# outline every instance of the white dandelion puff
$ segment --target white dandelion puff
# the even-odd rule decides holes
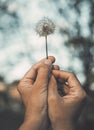
[[[52,34],[55,30],[55,24],[48,18],[45,17],[37,23],[36,27],[36,31],[39,35],[40,36],[44,36],[45,37],[46,49],[46,57],[48,60],[48,53],[47,40],[47,35],[48,35]]]
[[[55,29],[55,24],[49,19],[45,17],[37,23],[36,27],[36,31],[40,36],[44,36],[49,35],[53,33]]]

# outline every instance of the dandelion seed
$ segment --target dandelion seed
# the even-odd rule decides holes
[[[55,24],[49,19],[45,17],[37,23],[36,27],[36,31],[39,35],[40,36],[44,36],[45,37],[46,51],[46,57],[48,60],[48,52],[47,39],[47,35],[49,35],[53,33],[55,29]]]

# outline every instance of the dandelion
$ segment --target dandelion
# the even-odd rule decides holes
[[[55,24],[48,18],[45,17],[37,23],[36,27],[36,31],[39,35],[40,36],[44,36],[45,37],[46,51],[46,57],[48,60],[48,51],[47,40],[47,36],[53,33],[55,29]]]

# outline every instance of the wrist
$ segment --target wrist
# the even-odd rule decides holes
[[[70,121],[59,121],[61,122],[53,123],[52,122],[52,126],[53,130],[74,130],[74,123]]]
[[[21,130],[37,130],[41,129],[42,126],[45,127],[46,127],[46,123],[45,122],[47,117],[46,113],[45,115],[39,114],[37,114],[37,115],[33,113],[34,114],[28,113],[29,114],[25,113],[25,116],[24,121],[20,128],[18,129]],[[46,128],[42,128],[44,129]]]
[[[41,125],[41,121],[40,123],[39,118],[38,120],[36,116],[36,119],[31,118],[33,119],[29,118],[28,121],[26,118],[20,127],[19,130],[32,130],[30,129],[35,130],[39,130],[39,129]]]

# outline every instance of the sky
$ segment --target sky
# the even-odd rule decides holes
[[[71,52],[73,48],[70,49],[64,45],[64,42],[68,40],[68,36],[62,36],[59,32],[59,30],[61,26],[65,29],[66,28],[72,27],[72,22],[74,22],[76,18],[75,12],[70,16],[72,19],[71,23],[69,24],[67,20],[63,18],[61,18],[56,8],[51,0],[14,0],[16,1],[11,1],[9,5],[8,6],[8,11],[12,12],[14,11],[15,12],[16,11],[20,19],[20,26],[17,28],[13,28],[13,26],[8,26],[11,21],[15,22],[15,21],[6,15],[2,16],[2,18],[0,22],[0,25],[5,26],[6,30],[6,31],[3,35],[0,31],[0,39],[1,43],[0,48],[0,75],[5,77],[6,82],[14,82],[12,81],[21,79],[31,66],[43,58],[45,58],[45,42],[44,37],[39,37],[36,33],[35,31],[36,23],[44,17],[48,17],[49,18],[55,23],[56,27],[54,34],[50,35],[48,38],[48,54],[54,56],[55,56],[56,60],[55,64],[59,65],[61,69],[66,70],[71,67],[75,69],[74,70],[77,74],[80,79],[81,76],[81,82],[84,82],[84,76],[82,72],[83,70],[82,63],[77,58],[73,58],[73,56]],[[85,22],[84,23],[82,26],[84,26],[85,31],[81,31],[86,36],[89,34],[88,30],[85,23],[87,21],[86,16],[88,19],[88,6],[87,6],[83,8],[83,11],[82,16],[80,19]],[[65,0],[59,0],[63,6],[64,9],[67,5]],[[12,30],[10,33],[10,29]]]

